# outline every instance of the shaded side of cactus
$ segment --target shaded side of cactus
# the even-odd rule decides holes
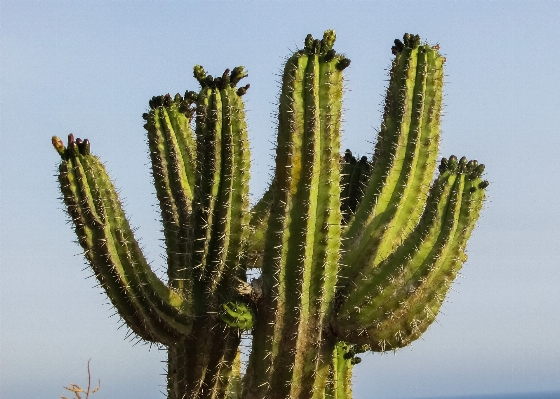
[[[382,124],[372,159],[355,157],[349,149],[341,156],[340,144],[343,85],[343,72],[351,61],[334,50],[335,32],[327,30],[320,41],[308,34],[303,48],[292,55],[285,64],[278,113],[278,136],[274,178],[264,196],[250,210],[248,201],[249,149],[242,97],[250,86],[237,86],[247,74],[241,66],[214,78],[197,65],[193,70],[202,90],[181,95],[152,97],[145,117],[153,179],[161,212],[167,259],[167,284],[157,278],[144,258],[123,211],[115,189],[99,159],[90,154],[90,142],[69,136],[67,147],[55,136],[52,143],[61,157],[59,180],[64,201],[85,256],[99,281],[125,323],[139,339],[168,346],[168,398],[315,398],[350,399],[352,367],[360,362],[359,352],[395,350],[417,340],[435,319],[446,294],[466,258],[465,247],[480,212],[488,182],[481,179],[485,165],[453,156],[441,160],[438,176],[432,182],[439,144],[444,59],[435,48],[408,34],[395,42]],[[240,337],[243,330],[252,332],[252,347],[246,371],[241,370]],[[260,268],[261,276],[248,282],[247,268]]]

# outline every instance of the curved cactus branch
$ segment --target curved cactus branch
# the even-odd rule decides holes
[[[477,219],[484,197],[484,187],[486,183],[481,181],[473,160],[467,165],[465,157],[457,166],[457,157],[450,157],[452,165],[448,168],[440,168],[442,172],[432,186],[425,211],[418,225],[397,250],[368,273],[362,275],[346,287],[353,287],[341,292],[341,304],[337,313],[336,330],[338,335],[346,341],[358,344],[367,344],[373,351],[382,351],[403,347],[417,339],[433,321],[449,287],[466,258],[464,248]]]
[[[53,144],[63,158],[59,168],[59,180],[63,198],[85,256],[112,303],[130,328],[140,337],[149,341],[172,344],[183,336],[190,334],[193,321],[190,300],[177,291],[161,282],[149,267],[140,249],[122,209],[117,193],[100,161],[90,153],[90,140],[75,139],[71,133],[66,149],[59,137],[53,137]]]

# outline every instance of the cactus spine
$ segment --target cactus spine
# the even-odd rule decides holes
[[[466,258],[465,246],[480,212],[488,182],[480,180],[485,166],[453,156],[441,160],[438,177],[431,183],[438,150],[444,61],[437,48],[421,43],[418,36],[405,34],[403,42],[396,40],[382,124],[372,160],[355,158],[349,150],[340,156],[340,132],[344,70],[351,61],[334,51],[335,33],[327,30],[321,41],[307,35],[303,49],[290,56],[284,68],[278,115],[278,137],[275,175],[268,191],[250,211],[248,202],[249,150],[242,97],[250,86],[236,87],[246,74],[242,66],[213,79],[198,65],[193,70],[202,90],[181,95],[152,97],[145,119],[154,182],[160,207],[167,253],[168,281],[166,285],[153,274],[134,238],[114,188],[100,161],[90,153],[90,143],[70,136],[66,148],[57,136],[52,141],[61,158],[59,181],[65,204],[86,258],[114,306],[133,333],[140,339],[168,346],[168,398],[351,398],[351,368],[361,360],[355,355],[365,351],[383,351],[403,347],[419,337],[435,319],[449,287]],[[247,368],[242,375],[239,347],[241,331],[252,331],[252,348]],[[261,268],[261,277],[247,282],[247,268]]]

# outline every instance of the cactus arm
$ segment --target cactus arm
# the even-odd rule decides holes
[[[227,89],[230,93],[229,97],[232,101],[231,110],[232,135],[233,139],[232,198],[230,236],[230,241],[229,250],[227,256],[227,274],[226,279],[230,279],[240,273],[243,265],[245,255],[243,250],[246,246],[246,242],[249,235],[249,223],[251,216],[249,209],[249,202],[250,156],[248,136],[248,132],[245,119],[244,106],[240,94],[242,94],[248,89],[249,85],[234,93],[234,89],[230,87]]]
[[[207,76],[201,66],[195,66],[195,74],[202,87],[196,98],[197,165],[196,172],[196,186],[192,203],[191,234],[188,238],[189,265],[193,272],[193,291],[194,309],[197,316],[193,326],[193,333],[182,343],[187,349],[173,348],[171,361],[179,365],[180,373],[170,378],[182,383],[170,382],[169,387],[183,386],[174,395],[178,397],[209,398],[226,398],[231,380],[232,365],[240,342],[239,328],[247,326],[232,319],[246,317],[237,314],[234,301],[238,297],[237,288],[238,278],[243,277],[242,252],[248,231],[248,207],[249,151],[243,103],[241,97],[249,87],[235,88],[238,81],[246,75],[242,67],[237,67],[231,73],[228,69],[220,79]],[[225,308],[227,317],[219,317]]]
[[[255,398],[264,397],[271,388],[268,377],[273,371],[274,358],[278,355],[278,341],[282,329],[286,328],[283,317],[287,309],[282,303],[280,291],[281,277],[279,273],[284,269],[285,251],[286,232],[291,220],[292,196],[288,194],[295,190],[299,172],[298,164],[299,158],[298,149],[301,145],[301,138],[296,133],[302,130],[303,107],[296,100],[295,92],[301,93],[304,69],[307,59],[300,57],[292,57],[286,62],[280,105],[279,130],[276,160],[275,184],[273,186],[273,200],[270,211],[262,272],[262,281],[264,296],[258,305],[258,311],[261,316],[254,328],[251,354],[244,385],[244,397]],[[288,115],[292,116],[289,120],[281,116]],[[292,275],[298,272],[294,269]],[[287,284],[283,279],[282,284]]]
[[[256,378],[250,377],[258,396],[277,397],[305,397],[323,394],[333,345],[323,335],[322,323],[334,293],[340,235],[339,184],[340,176],[339,167],[340,111],[338,102],[342,91],[341,71],[350,62],[332,51],[321,52],[321,41],[307,37],[305,49],[295,54],[286,62],[279,112],[279,126],[274,195],[264,256],[262,278],[265,295],[260,306],[260,312],[264,317],[254,329],[253,352],[266,351],[251,357],[250,372],[257,373]],[[326,33],[323,42],[331,40]],[[267,340],[266,335],[272,335],[272,340]]]
[[[356,344],[369,344],[374,351],[381,351],[402,347],[419,337],[434,319],[452,280],[465,260],[464,247],[478,217],[487,183],[481,182],[479,172],[474,171],[474,162],[467,164],[463,157],[458,168],[456,158],[452,157],[454,164],[449,169],[441,168],[442,172],[432,186],[426,209],[417,228],[395,252],[377,266],[374,273],[360,281],[360,285],[348,294],[337,316],[337,326],[345,326],[337,331],[343,339]],[[424,312],[430,317],[421,318]]]
[[[75,140],[70,134],[68,149],[63,150],[59,179],[63,196],[86,256],[100,282],[112,302],[131,329],[143,339],[163,343],[175,342],[179,337],[191,333],[192,319],[190,313],[190,303],[178,293],[167,287],[154,275],[142,254],[123,212],[115,190],[100,161],[89,153],[89,141]],[[57,150],[64,147],[60,139],[54,137],[53,142]]]
[[[150,105],[151,111],[143,116],[147,122],[144,126],[148,134],[148,141],[152,166],[152,173],[160,206],[167,252],[168,278],[171,286],[181,290],[186,295],[190,295],[192,288],[192,277],[187,266],[186,246],[194,182],[194,168],[196,156],[190,123],[192,116],[192,111],[189,107],[192,99],[188,98],[184,100],[178,94],[173,101],[170,95],[151,98]]]
[[[192,243],[192,247],[190,251],[193,267],[198,279],[203,281],[206,277],[208,262],[210,241],[212,232],[211,228],[215,222],[214,213],[219,190],[221,162],[222,156],[221,149],[222,121],[221,114],[220,93],[208,87],[202,87],[197,104],[196,128],[197,140],[197,179],[195,197],[193,204],[194,228]]]
[[[353,278],[360,273],[369,273],[372,267],[391,253],[406,236],[417,223],[423,207],[423,200],[427,193],[435,164],[439,139],[439,117],[441,109],[442,66],[443,58],[433,49],[427,45],[418,46],[419,39],[409,39],[396,57],[391,72],[391,79],[387,93],[384,119],[374,154],[372,174],[363,199],[358,207],[355,217],[349,222],[344,235],[344,256],[342,262],[346,267],[342,271],[342,278]]]
[[[194,207],[194,235],[192,239],[192,263],[200,281],[207,285],[210,292],[215,292],[223,281],[230,287],[234,286],[230,280],[239,272],[243,248],[248,232],[249,205],[248,200],[249,160],[249,152],[242,97],[249,85],[236,90],[235,84],[246,75],[242,67],[237,67],[230,73],[227,69],[222,78],[211,80],[202,73],[202,67],[197,67],[202,88],[197,105],[197,112],[198,190],[195,194]]]
[[[286,386],[291,377],[288,370],[281,368],[281,364],[294,364],[296,336],[298,325],[293,323],[298,315],[300,294],[298,284],[301,279],[302,270],[298,256],[302,257],[306,243],[301,233],[306,231],[308,216],[304,214],[304,210],[297,208],[298,204],[294,194],[298,192],[302,169],[301,150],[303,146],[303,132],[305,128],[305,105],[302,100],[304,88],[304,76],[308,60],[307,57],[298,57],[288,62],[286,67],[289,71],[285,86],[292,84],[280,106],[279,132],[285,125],[286,135],[278,138],[277,163],[277,182],[276,193],[270,217],[276,219],[270,230],[279,233],[273,240],[267,239],[262,277],[265,291],[271,291],[275,307],[274,328],[269,357],[272,364],[275,381],[270,378],[270,393],[279,392],[286,396]],[[282,116],[291,112],[290,120],[283,120]],[[284,170],[278,172],[279,166]],[[271,278],[278,279],[272,283]],[[290,258],[287,257],[291,248]],[[275,251],[269,250],[270,246]],[[292,350],[287,349],[290,345]]]
[[[232,120],[231,107],[231,100],[227,89],[225,90],[216,90],[216,105],[218,117],[221,118],[221,126],[218,127],[221,131],[218,145],[220,145],[216,151],[216,156],[219,152],[221,159],[217,157],[216,162],[220,164],[216,173],[216,178],[218,190],[215,194],[216,200],[213,211],[214,215],[213,225],[210,230],[209,253],[206,268],[208,269],[209,287],[210,292],[215,292],[223,277],[231,236],[230,234],[232,206],[232,189],[234,165]]]
[[[416,161],[413,178],[408,181],[409,192],[408,201],[404,202],[401,210],[398,215],[399,219],[396,224],[404,224],[403,228],[398,232],[396,238],[401,240],[405,238],[407,233],[413,230],[420,218],[423,211],[422,203],[424,203],[427,195],[427,190],[432,179],[432,174],[438,153],[440,133],[440,119],[442,103],[443,73],[443,67],[444,59],[433,49],[429,48],[425,45],[423,49],[426,53],[426,61],[422,71],[425,75],[423,85],[424,92],[421,102],[416,108],[421,113],[416,120],[416,128],[420,130],[418,145],[413,148]]]

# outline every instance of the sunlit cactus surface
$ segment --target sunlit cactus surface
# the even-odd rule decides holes
[[[351,61],[334,50],[335,32],[329,29],[319,41],[308,35],[303,48],[287,59],[283,72],[279,102],[275,170],[269,189],[251,209],[249,201],[250,154],[243,99],[249,87],[238,84],[247,75],[243,66],[226,71],[219,77],[208,76],[200,65],[193,72],[201,87],[199,92],[152,97],[149,112],[144,114],[153,178],[160,207],[167,257],[167,282],[157,277],[146,260],[123,211],[116,190],[99,159],[90,153],[90,142],[69,136],[67,146],[56,136],[52,143],[62,158],[58,177],[64,202],[89,265],[125,324],[138,339],[168,347],[167,394],[169,399],[198,398],[329,398],[346,399],[351,397],[351,373],[361,351],[383,352],[403,347],[420,337],[435,319],[448,290],[466,258],[465,247],[483,204],[487,182],[480,179],[485,167],[474,160],[452,156],[440,159],[439,172],[434,180],[439,145],[444,59],[436,47],[421,42],[418,36],[405,34],[403,41],[395,40],[382,121],[372,157],[358,159],[348,150],[340,150],[344,71]],[[251,336],[251,351],[242,356],[240,348],[242,333]],[[257,271],[252,279],[247,271]]]

